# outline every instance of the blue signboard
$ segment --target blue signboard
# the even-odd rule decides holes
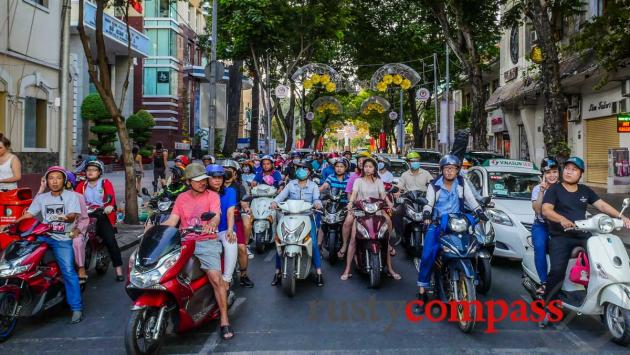
[[[128,41],[127,30],[127,25],[122,21],[114,17],[107,14],[103,14],[103,34],[108,37],[126,46]],[[148,37],[134,29],[130,27],[131,39],[131,48],[145,56],[149,56],[149,46],[150,42]],[[86,1],[84,4],[84,25],[94,30],[96,29],[96,5]]]

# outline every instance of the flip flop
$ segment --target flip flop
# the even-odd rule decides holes
[[[387,276],[395,280],[401,280],[402,278],[402,276],[400,274],[394,273],[393,274],[389,272],[388,271]]]
[[[396,248],[390,247],[389,253],[391,254],[389,255],[393,257],[397,255],[397,253],[395,249]]]
[[[88,278],[89,277],[85,276],[83,277],[79,277],[79,284],[85,284],[87,282]]]
[[[235,333],[230,326],[231,325],[220,326],[221,334],[221,338],[224,340],[230,340],[234,338],[235,337]],[[228,336],[228,334],[231,334],[231,336]]]
[[[351,278],[352,278],[352,274],[342,274],[340,278],[341,280],[345,281]]]

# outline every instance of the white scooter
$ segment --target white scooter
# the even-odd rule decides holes
[[[250,207],[253,220],[253,229],[252,229],[255,248],[258,253],[263,253],[268,245],[273,242],[273,232],[277,223],[276,212],[271,208],[271,204],[276,193],[276,188],[272,186],[263,184],[259,184],[251,189],[251,197],[253,198]]]
[[[602,321],[616,343],[623,345],[630,345],[630,259],[621,239],[612,233],[613,230],[619,230],[624,226],[621,218],[612,218],[604,214],[597,214],[585,220],[575,221],[576,230],[592,233],[592,237],[588,238],[586,251],[588,256],[590,268],[588,287],[572,282],[569,278],[570,270],[575,264],[579,252],[584,250],[579,247],[574,249],[566,273],[561,292],[563,307],[584,315],[601,315]],[[523,285],[533,298],[536,298],[536,289],[540,287],[540,281],[535,266],[533,245],[529,236],[522,264],[524,273],[523,278]],[[630,198],[626,198],[623,203],[621,214],[630,204]]]
[[[282,259],[282,288],[289,297],[294,297],[296,288],[296,279],[303,280],[308,277],[311,269],[312,252],[312,248],[317,246],[312,245],[313,241],[310,235],[312,226],[311,217],[313,204],[300,200],[288,200],[277,205],[282,210],[277,229],[278,238],[276,238],[276,245],[278,253]]]

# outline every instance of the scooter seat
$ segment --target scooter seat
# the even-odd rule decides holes
[[[571,253],[571,258],[577,258],[580,252],[586,252],[584,248],[579,246],[578,247],[574,247]]]

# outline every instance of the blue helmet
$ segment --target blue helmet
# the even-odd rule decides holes
[[[547,157],[542,160],[541,165],[541,170],[545,172],[555,168],[556,169],[560,168],[558,162],[555,158],[551,157]]]
[[[456,166],[459,168],[461,167],[461,163],[460,159],[456,156],[451,154],[447,154],[441,158],[439,162],[440,170],[442,170],[445,166],[452,165]]]
[[[585,171],[585,164],[583,160],[581,158],[573,156],[566,160],[564,164],[566,167],[566,164],[573,164],[577,167],[583,172]]]
[[[210,176],[211,177],[225,176],[225,170],[223,166],[215,164],[211,164],[206,167],[206,175]]]

